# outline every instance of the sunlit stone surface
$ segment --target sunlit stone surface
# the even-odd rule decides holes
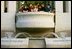
[[[29,38],[23,38],[25,39],[17,38],[10,38],[12,39],[8,38],[1,38],[1,48],[28,48]]]
[[[40,27],[43,28],[41,27],[48,28],[53,28],[54,26],[54,14],[53,13],[41,12],[27,12],[25,13],[17,13],[16,16],[16,27],[18,28],[31,27]]]

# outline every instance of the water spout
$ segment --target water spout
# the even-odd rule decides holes
[[[43,37],[47,37],[49,35],[53,35],[58,38],[60,38],[56,33],[50,32],[52,33],[47,33],[42,36]]]
[[[19,37],[19,35],[24,35],[24,37],[32,37],[29,33],[25,32],[21,32],[21,33],[16,34],[15,38]]]
[[[50,33],[53,35],[58,38],[61,38],[55,33]]]

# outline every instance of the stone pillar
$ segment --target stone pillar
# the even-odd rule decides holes
[[[63,31],[67,30],[71,30],[71,2],[70,1],[66,1],[69,2],[67,6],[68,6],[67,9],[68,11],[69,9],[69,12],[65,12],[64,14],[63,9],[63,1],[55,1],[56,16],[54,17],[56,17],[55,20],[56,20],[55,25],[56,23],[55,28],[55,32]]]
[[[1,1],[1,13],[5,12],[4,11],[4,1]]]
[[[8,12],[6,13],[4,13],[4,1],[1,1],[1,32],[2,30],[5,31],[15,31],[15,19],[16,7],[16,1],[8,1]]]

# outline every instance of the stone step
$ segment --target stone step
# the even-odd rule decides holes
[[[45,40],[43,39],[30,39],[29,42],[29,48],[45,48],[46,47]]]

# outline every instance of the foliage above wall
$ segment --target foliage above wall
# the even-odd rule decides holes
[[[23,3],[25,7],[26,5],[28,8],[29,4],[37,5],[38,4],[45,4],[43,5],[50,4],[53,10],[54,7],[55,9],[55,1],[17,1],[17,12],[19,8]]]

